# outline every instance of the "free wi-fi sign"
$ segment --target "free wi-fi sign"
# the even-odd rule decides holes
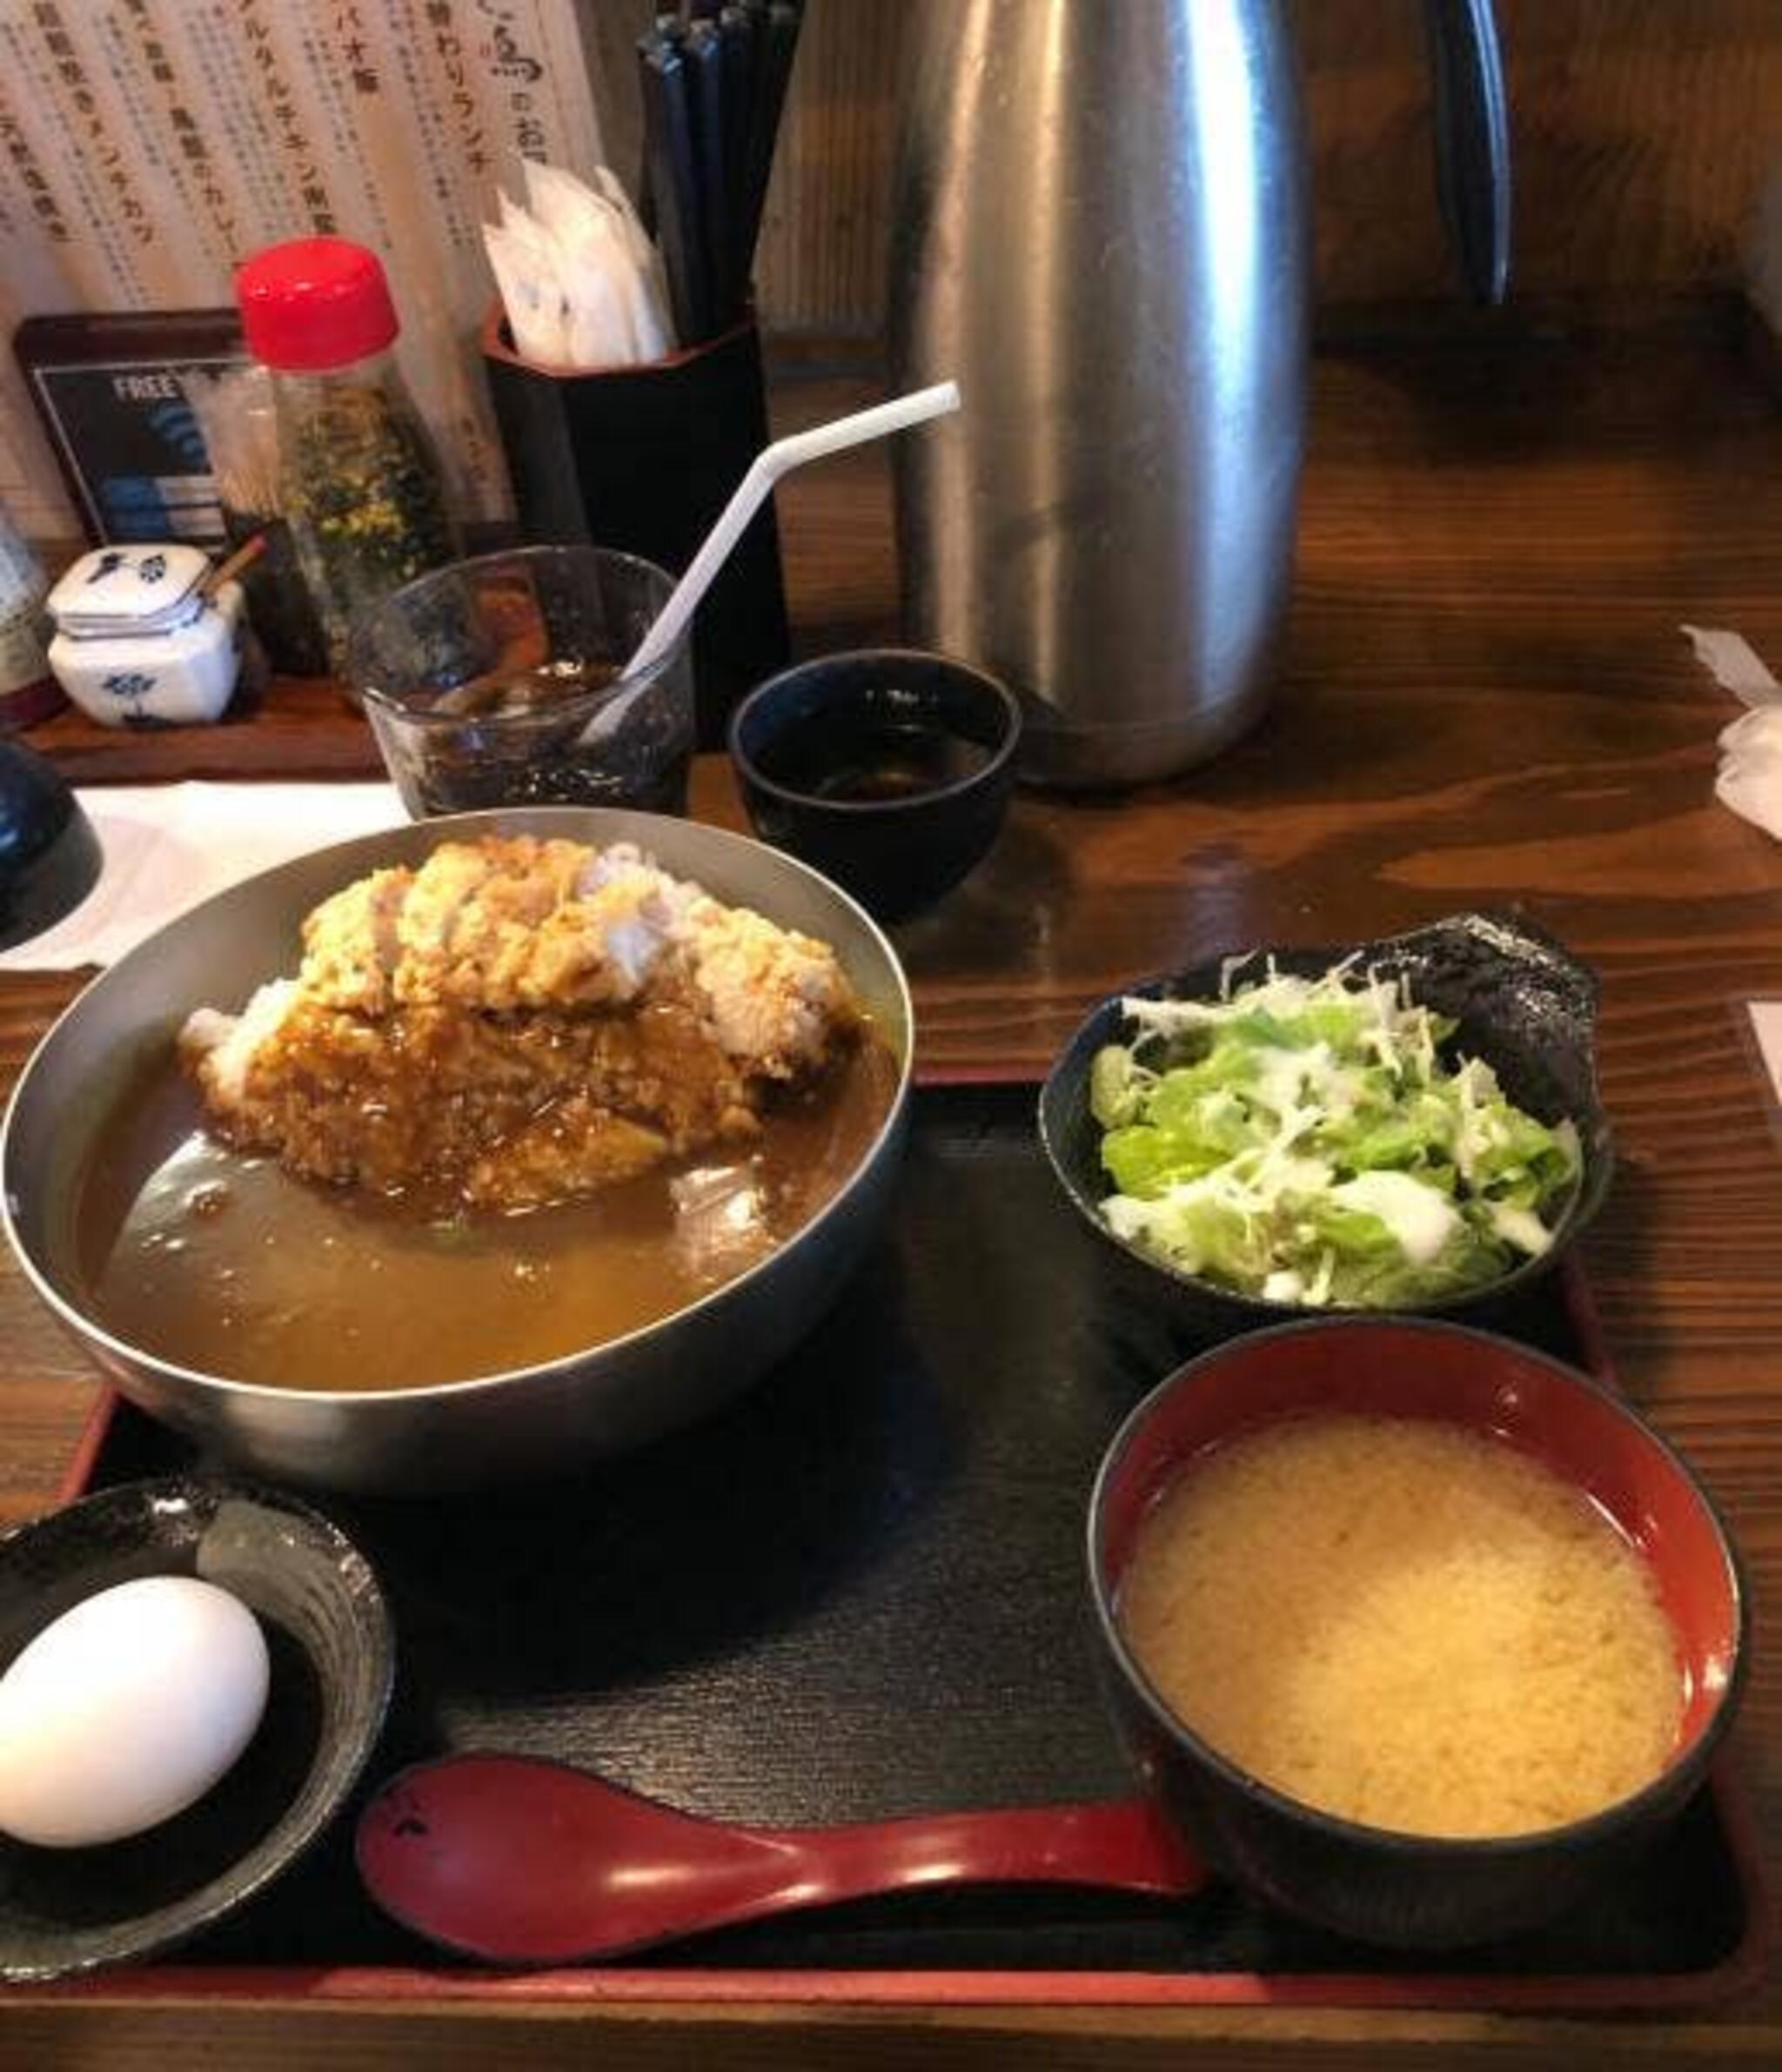
[[[185,386],[191,374],[217,374],[246,364],[247,357],[233,310],[30,318],[15,332],[14,351],[89,539],[94,544],[180,540],[211,549],[225,540],[224,516],[206,445]]]

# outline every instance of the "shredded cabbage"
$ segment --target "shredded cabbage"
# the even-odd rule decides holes
[[[1115,1189],[1101,1205],[1110,1230],[1179,1269],[1245,1293],[1316,1307],[1413,1306],[1488,1283],[1549,1248],[1582,1170],[1578,1131],[1569,1118],[1548,1126],[1511,1103],[1483,1059],[1446,1064],[1440,1053],[1455,1024],[1411,1000],[1406,985],[1356,968],[1352,958],[1311,980],[1279,973],[1234,988],[1238,960],[1228,961],[1218,1000],[1125,999],[1129,1041],[1102,1048],[1090,1067],[1090,1108],[1104,1130],[1100,1158]]]

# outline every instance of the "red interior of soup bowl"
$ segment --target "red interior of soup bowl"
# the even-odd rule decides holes
[[[1722,1710],[1738,1661],[1743,1606],[1736,1556],[1709,1500],[1682,1459],[1620,1400],[1592,1380],[1533,1351],[1483,1332],[1430,1320],[1343,1318],[1287,1325],[1231,1341],[1177,1371],[1136,1409],[1110,1451],[1095,1507],[1093,1557],[1104,1602],[1115,1597],[1139,1526],[1154,1499],[1194,1453],[1278,1418],[1316,1412],[1429,1418],[1498,1437],[1590,1493],[1647,1559],[1677,1638],[1687,1694],[1673,1761],[1694,1748]]]

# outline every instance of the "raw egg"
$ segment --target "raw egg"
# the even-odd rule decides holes
[[[0,1679],[0,1829],[26,1842],[53,1847],[88,1847],[140,1833],[192,1805],[230,1769],[251,1740],[265,1709],[270,1672],[266,1642],[253,1613],[229,1592],[191,1577],[155,1576],[123,1583],[85,1599],[36,1634]]]

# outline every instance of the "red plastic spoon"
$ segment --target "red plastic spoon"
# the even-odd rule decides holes
[[[439,1944],[497,1963],[558,1963],[614,1955],[766,1914],[920,1886],[975,1881],[1063,1883],[1172,1896],[1191,1893],[1205,1873],[1156,1814],[1142,1800],[938,1814],[821,1828],[740,1828],[681,1814],[562,1763],[499,1755],[462,1755],[415,1767],[396,1776],[366,1807],[357,1833],[358,1868],[371,1895],[387,1914]]]

